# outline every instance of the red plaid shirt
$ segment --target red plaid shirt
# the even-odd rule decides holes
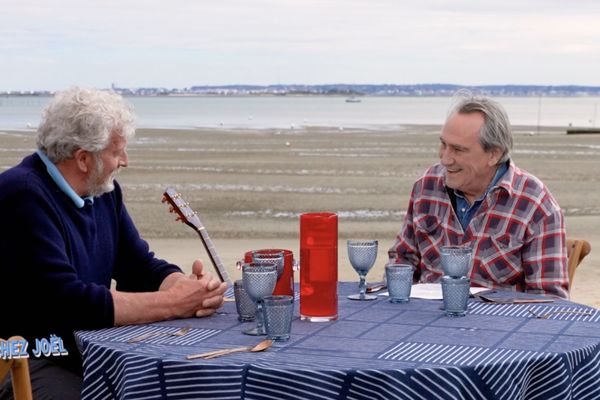
[[[453,208],[444,183],[444,167],[439,164],[433,166],[414,184],[403,226],[389,252],[390,261],[407,262],[416,266],[416,277],[421,282],[438,282],[443,274],[440,263],[440,247],[444,245],[468,245],[473,248],[474,258],[470,276],[472,285],[507,290],[546,294],[568,298],[567,253],[565,243],[565,231],[562,211],[545,185],[535,177],[516,167],[511,161],[508,170],[496,185],[490,190],[466,229],[462,228]]]

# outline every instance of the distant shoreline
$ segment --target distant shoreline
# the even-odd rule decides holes
[[[114,85],[109,88],[123,95],[132,96],[248,96],[366,96],[415,97],[450,97],[460,90],[467,90],[474,93],[497,97],[586,97],[600,96],[600,86],[566,85],[528,85],[524,84],[516,85],[507,84],[501,85],[465,85],[441,83],[425,84],[356,84],[335,83],[331,84],[278,84],[264,85],[242,84],[220,85],[193,85],[183,88],[147,87],[118,87]],[[8,90],[0,91],[0,96],[51,96],[55,90],[37,90]]]
[[[218,97],[229,98],[238,97],[242,98],[257,97],[321,97],[344,98],[352,96],[366,98],[409,98],[414,97],[425,98],[429,97],[436,98],[451,98],[452,94],[438,94],[416,95],[412,94],[402,95],[394,95],[350,94],[338,93],[334,94],[314,93],[286,93],[282,94],[266,93],[230,93],[226,94],[210,93],[179,93],[157,94],[140,94],[120,93],[125,98],[131,97],[132,98],[144,97],[153,98],[167,98],[204,97],[211,98]],[[0,97],[5,98],[33,97],[48,98],[53,97],[55,92],[14,93],[0,92]],[[581,94],[545,95],[541,97],[546,98],[573,98],[600,97],[600,93],[588,94],[585,93]],[[504,94],[502,95],[492,95],[492,97],[503,98],[533,98],[540,97],[540,94],[521,95],[514,95]],[[101,90],[111,90],[107,88]]]

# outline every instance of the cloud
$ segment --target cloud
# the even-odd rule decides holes
[[[4,20],[0,27],[0,73],[14,77],[8,84],[26,85],[32,80],[30,68],[22,67],[34,57],[53,70],[48,86],[63,86],[67,78],[106,83],[118,78],[123,86],[137,84],[190,85],[202,83],[264,83],[283,82],[309,83],[330,82],[465,82],[491,79],[488,83],[542,79],[556,83],[598,84],[597,76],[600,39],[600,25],[595,21],[600,9],[600,2],[582,0],[571,2],[544,0],[490,2],[429,0],[413,1],[389,0],[230,0],[226,1],[158,0],[88,0],[26,1],[0,0]],[[537,72],[519,71],[519,64],[533,65],[531,60],[538,62]],[[568,72],[577,67],[577,77]],[[0,87],[3,91],[20,87]],[[543,66],[546,76],[538,74]]]

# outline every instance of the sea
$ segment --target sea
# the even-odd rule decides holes
[[[453,101],[452,97],[361,97],[359,102],[346,102],[344,97],[332,96],[237,96],[233,97],[201,96],[158,96],[154,97],[129,97],[125,99],[135,107],[138,128],[160,128],[183,129],[205,128],[238,129],[301,129],[307,127],[390,129],[409,124],[426,125],[442,125]],[[600,123],[599,109],[600,97],[500,97],[494,98],[505,106],[512,125],[538,127],[597,127]],[[43,96],[0,96],[0,130],[34,130],[39,123],[42,111],[51,98]]]

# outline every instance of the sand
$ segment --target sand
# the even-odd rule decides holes
[[[369,281],[380,280],[388,251],[401,224],[412,184],[429,165],[437,161],[439,126],[405,126],[376,130],[307,128],[288,130],[140,130],[128,149],[130,165],[117,177],[124,190],[127,206],[143,237],[147,239],[158,256],[174,262],[189,270],[194,259],[201,258],[210,269],[208,258],[200,240],[192,228],[174,221],[175,217],[161,201],[163,191],[168,186],[173,186],[199,215],[213,240],[215,248],[231,275],[236,279],[241,275],[234,265],[247,250],[262,248],[287,248],[298,254],[298,215],[305,212],[331,211],[339,214],[339,280],[355,281],[358,277],[349,265],[345,245],[346,238],[379,239],[379,255],[375,266],[368,276]],[[582,263],[576,275],[572,291],[572,300],[600,308],[600,291],[595,287],[600,275],[600,163],[600,135],[566,135],[564,129],[544,128],[537,135],[537,127],[515,127],[515,150],[512,157],[520,167],[536,175],[547,184],[565,212],[568,237],[583,237],[591,242],[592,252]],[[17,163],[35,148],[35,135],[31,132],[0,132],[0,172]]]

